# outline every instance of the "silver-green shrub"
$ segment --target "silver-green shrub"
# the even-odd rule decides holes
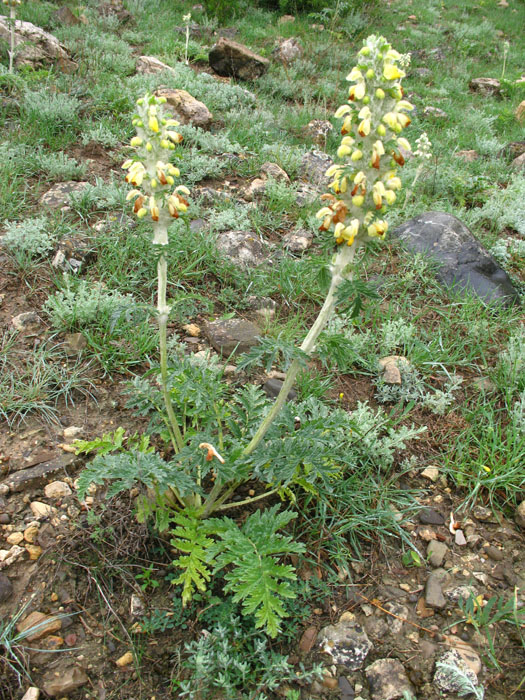
[[[5,233],[2,239],[2,242],[6,249],[15,255],[22,255],[31,258],[40,258],[46,256],[53,248],[57,239],[49,230],[48,222],[45,216],[41,216],[28,219],[21,222],[8,222],[5,227]]]

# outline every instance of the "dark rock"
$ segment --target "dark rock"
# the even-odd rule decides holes
[[[350,671],[358,670],[362,667],[368,653],[373,646],[362,627],[357,622],[352,614],[344,613],[337,624],[325,627],[319,634],[319,641],[322,651],[330,655],[334,663],[343,666]]]
[[[338,677],[338,684],[341,695],[340,696],[340,700],[353,700],[355,694],[354,690],[348,680],[344,676]]]
[[[0,571],[0,604],[6,601],[12,596],[13,592],[13,586],[8,576]]]
[[[395,700],[402,697],[407,693],[412,694],[413,690],[412,686],[401,663],[396,659],[385,659],[379,659],[365,669],[365,673],[369,684],[372,700]]]
[[[42,195],[39,201],[40,205],[48,207],[51,209],[58,209],[70,205],[70,194],[77,194],[83,191],[88,186],[89,182],[85,182],[67,181],[69,182],[58,183]]]
[[[313,185],[324,190],[330,182],[330,178],[326,176],[326,172],[334,163],[329,155],[321,151],[314,150],[306,153],[302,156],[299,172],[300,177]]]
[[[469,87],[470,91],[486,97],[494,96],[501,97],[501,85],[499,80],[492,78],[485,78],[484,77],[472,79],[469,83]]]
[[[275,378],[271,378],[266,381],[262,386],[263,391],[265,392],[268,397],[273,398],[277,397],[283,385],[283,381]],[[291,388],[287,396],[287,401],[295,400],[297,397],[297,392]]]
[[[0,513],[0,524],[9,524],[11,521],[11,517],[8,513],[4,512]]]
[[[234,353],[240,354],[247,351],[252,347],[257,344],[261,331],[254,323],[241,319],[229,319],[231,320],[217,321],[206,324],[204,331],[211,345],[224,356],[228,356]]]
[[[484,549],[484,552],[488,558],[494,561],[501,561],[504,559],[505,555],[503,551],[493,546],[489,545]]]
[[[419,521],[424,524],[438,525],[442,525],[445,523],[445,519],[443,515],[435,510],[431,508],[424,508],[419,514]]]
[[[7,485],[14,492],[18,492],[35,488],[41,487],[49,480],[48,477],[55,474],[68,467],[80,462],[80,458],[72,454],[64,454],[53,460],[42,463],[30,468],[21,470],[7,477],[2,483]]]
[[[258,55],[253,52],[245,46],[227,38],[221,37],[215,45],[211,48],[209,55],[209,63],[211,67],[218,75],[225,76],[232,76],[239,79],[246,80],[253,80],[261,76],[268,70],[269,60]]]
[[[392,232],[393,237],[399,239],[412,253],[425,254],[436,260],[440,266],[436,274],[441,284],[458,291],[471,291],[487,302],[499,301],[507,305],[519,302],[519,296],[508,275],[462,222],[452,215],[442,212],[428,212],[415,217]]]
[[[234,262],[244,267],[254,267],[266,261],[265,248],[256,234],[250,231],[229,231],[223,233],[218,236],[216,244],[219,251],[223,253]]]

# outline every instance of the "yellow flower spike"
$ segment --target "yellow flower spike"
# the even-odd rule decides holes
[[[388,205],[393,205],[396,200],[396,195],[394,191],[392,190],[387,190],[385,194],[385,198],[387,202]]]
[[[348,105],[342,105],[336,110],[335,115],[334,113],[335,118],[340,118],[352,112],[352,108]]]
[[[352,200],[353,205],[357,207],[361,207],[363,205],[364,201],[364,197],[361,195],[357,195],[353,197]]]
[[[358,128],[358,132],[360,136],[364,137],[368,135],[370,132],[371,128],[371,124],[369,119],[364,119],[360,124]]]
[[[404,72],[399,70],[395,65],[388,63],[384,65],[383,72],[383,77],[387,80],[396,80],[405,76]]]
[[[354,176],[353,181],[355,185],[359,185],[363,184],[366,180],[366,174],[362,171],[360,171]]]
[[[334,232],[334,237],[337,238],[342,238],[341,234],[345,229],[345,224],[340,222],[335,225]]]
[[[386,124],[393,130],[394,130],[397,125],[397,116],[399,116],[392,112],[388,112],[383,116],[382,121]]]
[[[363,79],[363,75],[361,71],[356,67],[354,67],[348,75],[347,74],[346,80],[355,82],[364,80]]]
[[[168,173],[173,176],[175,177],[179,177],[180,176],[180,172],[178,168],[177,168],[172,165],[171,164],[168,168]],[[188,189],[188,193],[189,195],[189,191]]]
[[[150,116],[149,118],[148,125],[149,129],[154,132],[157,133],[159,132],[159,126],[157,118],[154,116]]]
[[[376,98],[383,100],[385,97],[385,92],[381,88],[377,88],[375,94]]]
[[[381,140],[377,140],[373,145],[373,148],[379,156],[385,155],[385,151],[384,146]]]
[[[348,115],[345,119],[341,128],[341,133],[342,135],[346,134],[350,131],[352,122],[352,115]]]
[[[387,188],[393,190],[400,190],[402,185],[400,178],[395,176],[391,176],[385,183]]]
[[[148,212],[146,208],[142,207],[137,211],[137,213],[136,214],[139,219],[142,219]]]
[[[343,145],[340,145],[337,151],[337,155],[339,158],[343,158],[344,156],[349,155],[352,151],[351,147],[347,145],[341,144]]]
[[[400,113],[398,114],[397,115],[397,119],[398,125],[402,128],[400,129],[405,128],[411,123],[411,119],[406,114]]]
[[[347,177],[343,177],[340,181],[339,184],[339,188],[340,192],[344,194],[347,190]]]
[[[360,160],[363,156],[363,152],[361,150],[357,149],[352,153],[351,158],[351,160],[355,162],[356,161]]]
[[[325,175],[327,177],[332,177],[332,176],[337,174],[342,173],[342,169],[340,165],[335,164],[331,166],[326,170]]]
[[[341,141],[341,145],[352,145],[355,141],[355,139],[353,137],[349,136],[344,136]]]

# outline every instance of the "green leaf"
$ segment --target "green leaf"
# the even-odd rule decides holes
[[[233,563],[233,569],[225,574],[225,578],[228,582],[224,590],[234,592],[233,601],[242,603],[244,614],[254,614],[257,628],[264,627],[269,636],[274,637],[279,633],[281,620],[286,614],[282,599],[290,599],[296,596],[289,582],[296,579],[295,571],[292,566],[279,563],[278,557],[292,553],[302,553],[305,546],[294,541],[290,537],[278,533],[278,530],[286,526],[297,514],[289,511],[278,512],[278,505],[265,511],[258,511],[249,517],[241,529],[231,519],[214,520],[215,532],[222,539],[211,548],[216,561],[214,573]]]
[[[210,548],[215,542],[207,536],[210,530],[210,523],[200,518],[197,511],[187,509],[183,512],[176,513],[171,520],[178,526],[172,531],[173,537],[170,541],[171,545],[184,554],[172,562],[176,568],[182,569],[182,573],[173,583],[183,585],[182,598],[183,605],[190,601],[195,590],[206,591],[206,584],[210,579],[210,570],[208,566],[210,559]]]
[[[259,366],[263,366],[267,372],[282,359],[281,367],[285,371],[290,365],[293,360],[298,360],[302,367],[307,367],[308,355],[298,348],[293,342],[287,341],[278,336],[277,338],[259,338],[259,343],[251,348],[248,352],[241,355],[237,364],[238,371]]]
[[[350,316],[350,318],[356,318],[364,307],[364,299],[380,299],[375,287],[361,280],[344,280],[340,285],[337,291],[337,303],[340,311],[346,311]]]

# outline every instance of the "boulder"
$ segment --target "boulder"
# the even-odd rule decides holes
[[[173,68],[172,68],[158,59],[154,57],[148,56],[140,56],[137,61],[136,66],[136,72],[143,74],[154,74],[159,73],[165,71],[169,71],[173,72]]]
[[[254,323],[241,319],[231,319],[227,320],[221,320],[209,323],[205,327],[204,331],[212,347],[218,352],[227,357],[233,353],[244,353],[259,342],[260,330]]]
[[[243,267],[254,267],[264,262],[266,258],[263,245],[255,233],[248,231],[228,231],[219,235],[216,245],[219,251],[220,251],[234,262]]]
[[[391,235],[402,243],[410,252],[430,256],[440,265],[436,273],[439,281],[447,287],[459,292],[472,292],[488,303],[499,302],[508,305],[519,302],[519,296],[508,275],[462,222],[453,215],[442,212],[427,212],[417,216],[393,230]]]
[[[326,176],[327,169],[333,165],[333,161],[329,155],[321,151],[314,150],[305,153],[301,160],[299,172],[299,176],[313,185],[324,190],[330,182],[330,178]]]
[[[287,65],[288,64],[301,57],[302,53],[302,48],[299,42],[296,38],[292,37],[281,41],[278,45],[272,52],[272,56],[278,61]]]
[[[469,87],[470,91],[486,97],[495,96],[501,96],[501,86],[499,80],[492,78],[485,78],[484,77],[472,79],[469,83]]]
[[[159,97],[165,97],[173,115],[182,124],[190,124],[205,129],[209,127],[214,117],[205,104],[194,98],[191,94],[184,90],[179,89],[161,88],[155,94]]]
[[[58,183],[54,185],[40,197],[39,204],[54,209],[60,209],[64,207],[68,207],[70,203],[70,194],[78,194],[85,190],[89,183],[84,181],[80,182],[74,181],[69,181],[67,182]]]
[[[364,664],[366,657],[373,646],[366,633],[353,614],[345,612],[336,625],[330,625],[322,629],[318,637],[321,650],[331,656],[334,664],[343,666],[349,671],[359,670]]]
[[[230,76],[244,80],[253,80],[261,76],[268,70],[269,62],[266,58],[259,56],[243,45],[227,38],[221,37],[215,45],[211,48],[209,55],[209,63],[211,67],[218,75],[225,76]]]
[[[15,45],[16,49],[15,66],[20,67],[26,65],[36,68],[46,67],[51,64],[56,64],[64,73],[72,73],[77,69],[77,65],[70,57],[65,47],[60,43],[56,37],[33,24],[15,19]],[[10,29],[7,17],[0,15],[0,38],[9,43],[10,37]]]
[[[385,658],[377,660],[365,669],[365,673],[369,684],[372,700],[394,700],[405,697],[412,694],[413,690],[412,686],[401,663],[397,659]]]
[[[288,175],[278,164],[270,162],[265,162],[261,167],[261,178],[268,178],[272,179],[276,181],[283,181],[290,184],[290,179]]]

